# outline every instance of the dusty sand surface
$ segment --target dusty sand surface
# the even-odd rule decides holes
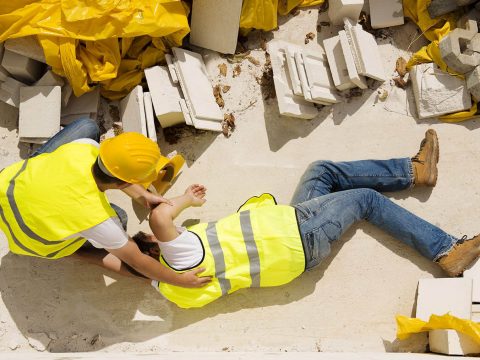
[[[418,278],[443,276],[439,268],[390,236],[363,222],[348,231],[334,247],[331,258],[290,284],[283,287],[240,291],[199,310],[182,310],[162,299],[152,287],[140,281],[121,277],[71,259],[51,261],[17,256],[10,254],[2,233],[0,244],[0,352],[62,352],[95,351],[148,353],[162,351],[294,351],[357,352],[425,351],[426,335],[418,335],[403,343],[395,340],[395,314],[412,315]],[[435,120],[419,121],[407,115],[406,92],[393,90],[391,83],[375,84],[358,96],[331,107],[326,107],[311,121],[280,117],[275,99],[263,99],[261,88],[255,78],[261,76],[266,53],[261,48],[262,39],[269,40],[273,37],[303,45],[307,32],[317,34],[305,47],[320,51],[321,40],[336,34],[340,28],[323,26],[321,33],[316,33],[316,23],[327,20],[326,15],[313,9],[280,19],[280,30],[267,34],[254,32],[246,43],[258,65],[245,59],[240,65],[241,73],[234,78],[231,73],[237,64],[231,64],[217,54],[203,51],[213,84],[231,85],[230,90],[222,95],[225,101],[224,113],[234,113],[237,127],[229,139],[220,134],[199,133],[186,129],[175,144],[169,144],[162,137],[159,141],[163,154],[176,150],[185,156],[188,163],[167,196],[179,194],[192,182],[201,182],[208,187],[208,201],[202,208],[188,209],[177,221],[209,221],[234,212],[248,197],[265,192],[273,193],[280,203],[288,203],[298,180],[309,162],[320,159],[347,160],[414,156],[426,130],[431,127],[439,133],[441,154],[438,185],[433,189],[418,188],[388,195],[392,200],[455,235],[473,235],[479,232],[480,193],[477,180],[480,176],[478,121],[473,120],[458,124],[447,124]],[[398,56],[406,57],[422,45],[421,39],[408,49],[410,42],[420,34],[413,24],[408,24],[385,32],[385,38],[377,38],[387,74],[392,76]],[[29,146],[18,145],[14,110],[0,103],[0,168],[26,156]],[[109,192],[112,201],[129,211],[129,233],[148,228],[141,212],[135,212],[129,199],[121,193]],[[219,75],[217,64],[227,63],[227,77]],[[384,102],[379,99],[378,90],[387,90],[391,96]]]

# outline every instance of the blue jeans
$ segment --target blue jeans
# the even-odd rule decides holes
[[[407,158],[386,160],[367,160],[348,162],[317,161],[311,164],[302,177],[293,197],[291,204],[295,207],[306,258],[306,270],[317,265],[330,254],[331,243],[339,238],[351,225],[360,220],[366,220],[418,251],[427,258],[434,261],[449,251],[458,239],[452,236],[394,203],[384,196],[378,191],[398,191],[412,187],[414,178],[411,160]]]
[[[99,142],[100,138],[100,131],[96,122],[87,117],[83,117],[72,122],[64,128],[40,147],[36,151],[30,155],[30,159],[42,153],[50,153],[54,151],[62,145],[66,144],[73,141],[84,138],[88,138]],[[110,204],[117,214],[123,226],[124,230],[126,230],[128,220],[127,213],[121,208],[114,204]]]

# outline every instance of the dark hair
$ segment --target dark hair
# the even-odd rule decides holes
[[[146,240],[147,238],[147,234],[142,231],[140,231],[136,233],[138,234],[133,235],[132,238],[135,242],[139,248],[142,253],[146,253],[149,254],[151,248],[158,246],[157,244]]]
[[[99,160],[97,157],[97,159],[93,166],[92,167],[93,174],[95,178],[99,180],[101,182],[107,184],[111,184],[122,185],[128,183],[124,181],[115,177],[110,176],[104,173],[101,169],[98,162]]]

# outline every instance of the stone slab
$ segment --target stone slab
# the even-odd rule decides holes
[[[331,72],[334,84],[338,90],[345,90],[356,87],[355,83],[351,81],[348,74],[348,70],[345,58],[340,41],[340,36],[336,36],[323,41],[325,52]]]
[[[143,90],[141,85],[137,85],[129,94],[120,101],[119,106],[120,114],[120,118],[122,122],[124,132],[137,132],[143,134],[144,136],[148,136],[147,131],[145,113]]]
[[[18,54],[5,49],[3,56],[2,62],[2,66],[14,77],[18,80],[26,83],[31,84],[40,79],[43,74],[45,70],[45,64],[42,63],[30,58]]]
[[[27,36],[23,37],[15,38],[11,39],[7,39],[4,44],[6,49],[13,52],[46,64],[46,61],[43,49],[38,40],[36,36]]]
[[[372,28],[375,29],[397,26],[404,24],[404,19],[403,4],[402,0],[369,0],[369,4],[371,24]]]
[[[234,54],[236,48],[239,28],[240,16],[242,8],[242,0],[231,0],[227,1],[221,0],[193,0],[191,20],[190,43],[205,48],[227,54]]]
[[[343,22],[343,18],[350,18],[356,22],[359,18],[359,16],[364,4],[364,0],[330,0],[329,3],[328,16],[330,20],[333,25],[341,25]]]
[[[20,88],[28,85],[9,77],[4,81],[0,83],[0,100],[8,104],[18,108],[20,103]]]
[[[368,87],[366,82],[366,78],[358,73],[353,54],[345,31],[341,30],[338,34],[345,61],[349,78],[351,82],[352,82],[361,89],[367,89]]]
[[[157,142],[157,138],[155,124],[155,119],[151,95],[149,92],[144,92],[144,101],[145,113],[147,132],[148,137],[154,141],[155,142]]]
[[[450,355],[467,355],[480,353],[480,344],[478,344],[469,336],[454,330],[446,329],[441,329],[439,330],[433,330],[429,331],[429,346],[431,352]]]

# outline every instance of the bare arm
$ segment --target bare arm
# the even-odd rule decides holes
[[[166,199],[162,196],[153,194],[145,189],[139,184],[131,184],[121,190],[128,195],[137,202],[143,206],[148,209],[152,209],[159,204],[164,203],[170,204],[170,201]]]

